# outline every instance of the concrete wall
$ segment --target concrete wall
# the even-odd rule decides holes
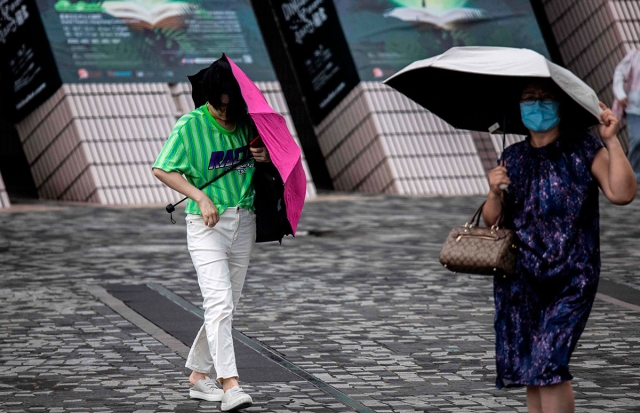
[[[11,206],[8,195],[5,188],[4,182],[1,175],[0,176],[0,208],[7,208]]]
[[[380,193],[405,194],[458,195],[485,194],[488,190],[485,170],[471,131],[456,130],[437,117],[393,89],[379,82],[361,82],[315,129],[330,175],[337,190],[351,190]]]
[[[545,0],[543,5],[565,65],[578,76],[590,85],[607,103],[611,103],[613,96],[611,88],[613,72],[617,64],[630,49],[640,46],[640,0],[593,0],[585,1],[563,0]]]
[[[152,176],[151,166],[178,118],[188,110],[190,98],[175,91],[186,86],[172,86],[162,83],[135,84],[65,84],[46,102],[19,124],[17,128],[40,198],[90,202],[102,204],[134,204],[167,203],[179,200],[182,196],[166,187]],[[263,85],[268,100],[285,103],[278,86],[270,83]],[[308,196],[315,196],[315,189],[310,181]],[[280,105],[279,109],[287,108]]]
[[[612,79],[616,64],[632,49],[640,46],[640,0],[590,0],[586,1],[564,0],[542,0],[543,5],[564,62],[567,67],[591,86],[608,106],[613,102]],[[623,145],[626,140],[626,129],[621,130]]]

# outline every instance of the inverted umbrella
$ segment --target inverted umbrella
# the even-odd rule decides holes
[[[284,184],[284,191],[283,195],[286,208],[286,214],[294,236],[300,218],[306,194],[306,178],[301,159],[301,151],[289,131],[284,118],[269,106],[261,91],[237,65],[227,56],[223,54],[223,58],[230,64],[233,75],[239,84],[242,96],[247,106],[248,114],[254,122],[258,132],[269,152],[271,160],[276,168]],[[201,84],[201,80],[207,69],[203,69],[195,75],[188,77],[192,85],[192,96],[196,107],[203,105],[206,101]]]
[[[571,72],[549,61],[543,56],[531,50],[500,47],[455,47],[438,56],[414,62],[384,82],[432,112],[456,128],[479,131],[487,131],[497,122],[502,132],[525,134],[529,132],[522,122],[518,103],[521,91],[528,82],[535,79],[550,79],[566,94],[560,115],[574,127],[585,129],[599,123],[601,110],[596,93],[585,83]]]

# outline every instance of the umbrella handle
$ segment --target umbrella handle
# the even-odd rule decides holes
[[[170,214],[170,219],[172,224],[174,224],[177,222],[173,219],[172,214],[175,210],[175,206],[172,204],[168,204],[165,208],[168,214],[169,212]],[[182,202],[187,198],[185,198],[179,202],[178,203]]]

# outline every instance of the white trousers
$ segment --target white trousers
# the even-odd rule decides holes
[[[206,226],[201,215],[186,215],[188,248],[197,273],[199,284],[203,298],[204,322],[191,348],[186,364],[188,369],[207,374],[214,368],[218,379],[238,377],[232,334],[233,313],[240,298],[256,236],[256,219],[254,213],[240,208],[227,208],[222,215],[218,223],[212,228]]]

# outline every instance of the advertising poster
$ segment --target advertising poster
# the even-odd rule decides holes
[[[225,53],[235,62],[255,81],[275,80],[275,76],[271,65],[249,0],[106,0],[100,1],[36,0],[57,62],[62,79],[65,83],[98,82],[185,82],[187,75],[195,74]]]
[[[53,94],[61,85],[38,11],[34,0],[0,0],[0,53],[2,57],[0,61],[0,83],[3,97],[2,101],[3,109],[10,113],[6,118],[18,122]]]
[[[415,61],[435,56],[454,46],[496,46],[529,48],[548,57],[548,52],[529,0],[334,0],[342,26],[361,80],[383,80]]]
[[[280,29],[283,34],[306,105],[314,124],[318,124],[359,82],[355,66],[345,39],[332,0],[276,0],[272,2],[280,23]]]

